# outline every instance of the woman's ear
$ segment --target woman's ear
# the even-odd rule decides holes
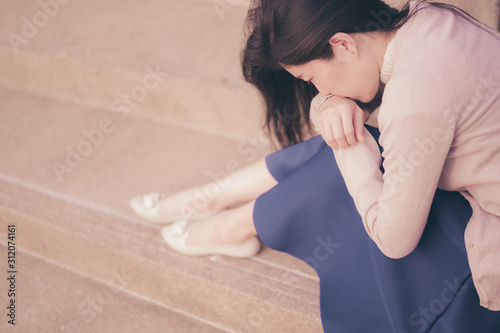
[[[358,52],[356,40],[350,35],[346,33],[340,32],[330,38],[329,42],[335,55],[339,52],[343,52],[348,55],[354,55]]]

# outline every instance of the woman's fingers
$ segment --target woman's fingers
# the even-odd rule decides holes
[[[342,122],[342,118],[340,117],[339,116],[337,120],[330,123],[333,133],[333,137],[335,142],[338,146],[340,148],[346,148],[350,145],[347,142],[344,132]]]
[[[324,112],[318,120],[318,128],[324,140],[329,146],[335,150],[337,150],[340,148],[347,148],[351,145],[348,141],[344,132],[344,128],[342,119],[339,114],[328,115],[328,112]],[[353,134],[352,123],[352,119],[350,122],[352,128],[348,132]],[[350,140],[355,140],[355,138],[352,138]],[[353,118],[350,115],[349,118]],[[352,137],[355,135],[350,135]]]
[[[346,109],[341,111],[341,122],[344,141],[343,143],[344,145],[340,145],[341,148],[347,148],[356,144],[357,140],[355,134],[353,120],[353,114],[350,109]]]
[[[354,101],[341,98],[332,97],[331,99],[325,102],[322,109],[319,110],[316,120],[318,129],[326,143],[335,150],[346,148],[356,145],[357,142],[364,142],[364,113]]]
[[[364,142],[364,137],[363,132],[364,134],[364,128],[365,118],[364,111],[360,108],[358,107],[356,111],[353,115],[354,132],[355,132],[356,137],[359,142]]]
[[[332,129],[331,124],[329,121],[325,121],[322,119],[318,119],[317,127],[324,140],[329,146],[335,150],[338,150],[338,146],[335,140],[334,136],[334,132]]]
[[[329,133],[330,142],[326,141],[329,146],[336,151],[338,150],[340,145],[336,137],[335,138],[336,132],[333,126],[334,123],[328,122],[326,126],[327,129]]]

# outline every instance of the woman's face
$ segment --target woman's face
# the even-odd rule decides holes
[[[320,93],[326,96],[330,94],[351,99],[360,101],[366,103],[370,102],[377,94],[380,82],[380,74],[381,60],[376,58],[373,48],[375,43],[365,45],[361,48],[359,42],[356,42],[355,37],[345,34],[341,34],[340,39],[336,39],[332,38],[330,42],[334,56],[329,59],[319,59],[311,61],[305,64],[294,66],[286,66],[283,68],[297,78],[313,83]],[[347,38],[343,35],[350,36]]]

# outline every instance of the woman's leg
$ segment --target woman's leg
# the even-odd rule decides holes
[[[225,179],[220,179],[197,188],[186,190],[166,199],[162,206],[160,214],[181,214],[187,218],[204,213],[221,211],[220,213],[205,219],[193,222],[186,244],[191,245],[224,245],[240,243],[251,237],[256,235],[253,219],[253,210],[256,198],[276,185],[276,181],[268,170],[265,160],[261,160],[231,175]],[[242,204],[236,208],[230,209],[227,208]]]
[[[209,219],[197,222],[192,227],[187,243],[193,245],[224,245],[242,242],[248,238],[257,234],[254,222],[254,207],[258,197],[275,187],[279,183],[276,179],[281,180],[286,178],[296,170],[302,168],[325,145],[323,139],[319,136],[300,144],[291,146],[270,155],[266,159],[254,164],[231,177],[230,185],[222,191],[215,199],[213,203],[215,207],[224,208],[243,202],[248,203],[235,209],[227,210]],[[273,200],[272,204],[276,204],[276,209],[280,211],[290,211],[284,194],[282,202]],[[329,163],[325,163],[323,173],[329,173]],[[261,222],[260,227],[269,228],[273,229],[273,222],[266,227]],[[300,191],[302,184],[293,188]],[[308,200],[304,197],[303,202]]]
[[[414,332],[439,333],[500,332],[500,313],[487,310],[481,307],[471,277],[463,235],[472,211],[466,200],[458,193],[437,191],[429,215],[429,220],[418,246],[411,254],[402,259],[394,260],[386,257],[368,236],[352,199],[348,192],[331,150],[324,142],[312,141],[295,147],[267,160],[269,168],[280,184],[256,199],[253,217],[255,226],[261,240],[270,248],[290,254],[308,263],[318,274],[320,281],[320,303],[324,331],[357,333],[374,332]],[[281,165],[275,158],[286,161],[305,160],[299,156],[312,151],[318,152],[292,171],[280,177],[273,165]],[[317,150],[312,145],[300,152],[303,145],[318,143]]]
[[[181,215],[187,218],[201,214],[220,211],[239,204],[246,203],[254,200],[260,195],[276,185],[277,182],[270,173],[264,159],[240,170],[226,178],[217,180],[198,187],[182,191],[166,199],[163,203],[158,214],[165,216]],[[234,212],[227,213],[231,216]]]
[[[191,228],[186,244],[191,245],[226,245],[240,243],[253,236],[257,235],[253,221],[253,212],[255,200],[233,209],[226,210],[207,219],[194,222]]]

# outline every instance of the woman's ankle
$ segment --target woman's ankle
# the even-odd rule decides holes
[[[247,214],[245,205],[239,208],[228,210],[214,217],[214,218],[218,218],[217,227],[220,240],[225,244],[231,244],[243,242],[249,238],[256,235],[256,233],[253,224],[252,215]]]
[[[207,214],[213,211],[214,207],[212,200],[206,196],[197,188],[185,190],[167,196],[164,200],[160,209],[159,215],[180,215],[187,219],[192,216]]]

